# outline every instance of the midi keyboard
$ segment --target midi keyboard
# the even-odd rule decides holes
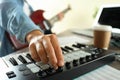
[[[65,63],[63,67],[60,67],[56,70],[52,69],[54,68],[48,64],[44,64],[41,62],[35,62],[31,57],[29,52],[28,51],[20,53],[15,54],[11,54],[7,56],[3,57],[2,58],[3,62],[6,64],[7,68],[0,72],[0,75],[2,75],[0,80],[73,80],[73,79],[78,77],[93,70],[98,68],[102,66],[110,63],[115,60],[115,56],[113,55],[117,54],[113,52],[108,50],[105,50],[93,47],[94,46],[79,44],[81,43],[74,43],[74,44],[63,46],[61,46],[61,48],[63,52]]]

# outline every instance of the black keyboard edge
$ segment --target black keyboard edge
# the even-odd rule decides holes
[[[42,78],[39,80],[64,80],[62,79],[67,80],[72,80],[84,74],[96,69],[100,67],[110,63],[115,60],[115,54],[117,53],[110,53],[106,55],[95,60],[94,60],[82,65],[70,70],[63,72],[50,76],[46,77],[43,79]]]

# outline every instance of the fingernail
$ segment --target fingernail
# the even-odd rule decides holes
[[[58,64],[59,66],[63,66],[64,65],[64,61],[60,60]]]
[[[56,71],[58,68],[58,67],[59,66],[55,65],[53,66]]]

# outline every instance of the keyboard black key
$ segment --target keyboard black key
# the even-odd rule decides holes
[[[86,45],[79,43],[76,44],[80,47],[86,47]]]
[[[9,59],[9,60],[14,66],[18,65],[17,61],[12,57],[12,58]]]
[[[68,46],[63,47],[69,50],[74,51],[74,49]]]
[[[62,51],[69,53],[68,52],[70,51],[66,49],[65,48],[61,47]]]
[[[26,54],[26,56],[31,62],[35,62],[32,58],[30,54]]]
[[[72,47],[79,48],[81,48],[77,45],[73,44]]]
[[[27,63],[27,62],[22,55],[19,55],[18,58],[23,64],[26,63]]]

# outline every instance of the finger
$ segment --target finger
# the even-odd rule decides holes
[[[29,49],[31,54],[31,57],[36,61],[40,61],[40,59],[37,53],[36,48],[34,43],[33,43],[29,45]]]
[[[57,63],[57,61],[55,53],[49,38],[50,37],[44,36],[43,41],[44,48],[47,54],[50,64],[56,69],[58,68]]]
[[[47,55],[45,51],[41,41],[38,41],[36,44],[37,54],[38,54],[40,58],[43,63],[47,63],[48,62]]]
[[[63,66],[64,64],[64,60],[61,48],[60,47],[59,43],[55,34],[52,34],[48,37],[50,37],[50,40],[54,49],[56,57],[58,62],[58,66]]]

